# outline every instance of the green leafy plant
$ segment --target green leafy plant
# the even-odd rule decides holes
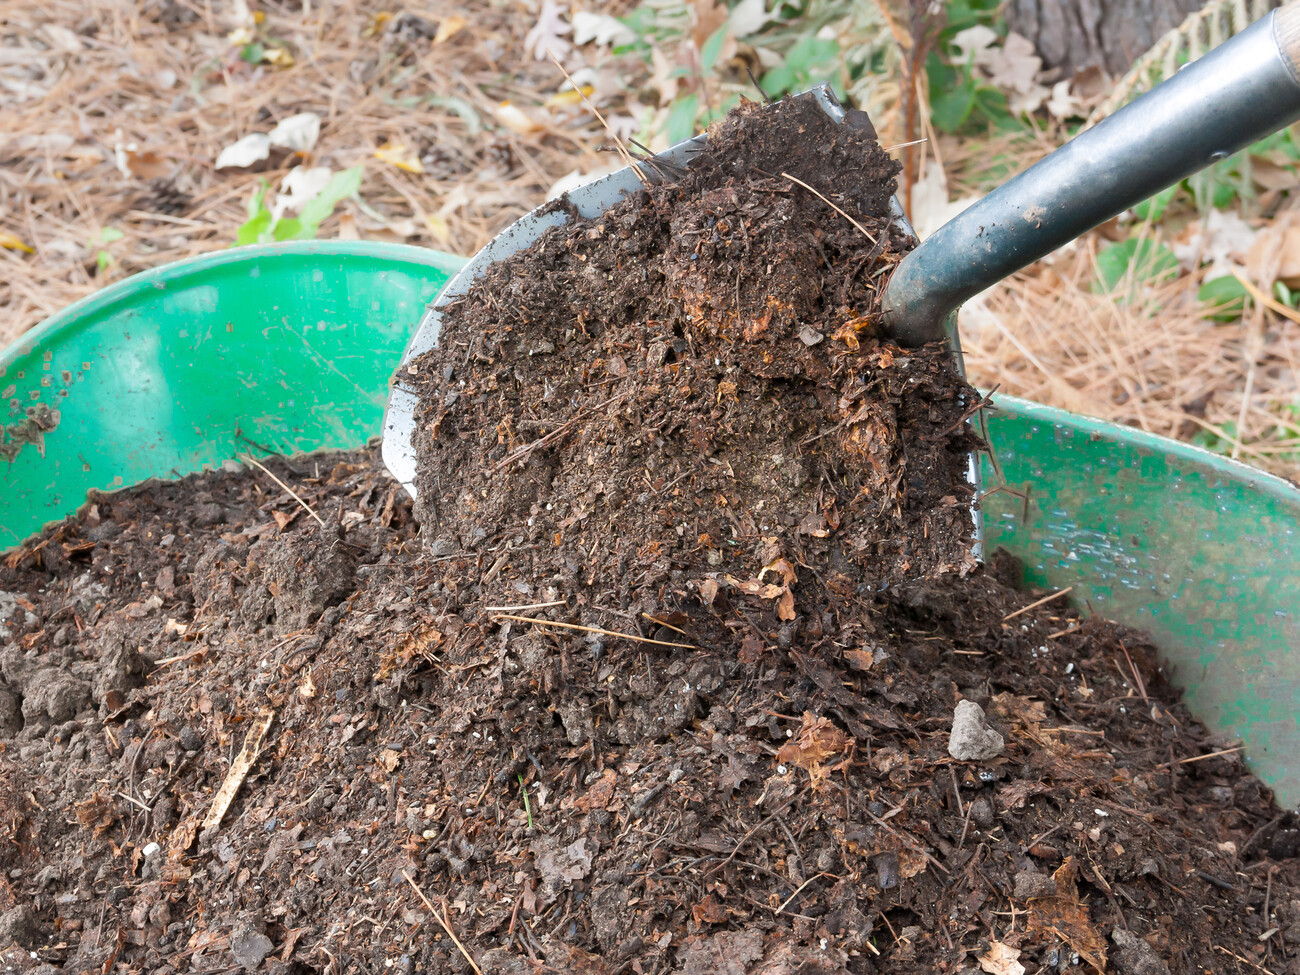
[[[281,217],[277,220],[265,201],[270,186],[266,180],[262,180],[250,199],[247,207],[248,219],[237,229],[236,246],[294,240],[314,239],[318,233],[320,224],[333,213],[338,203],[359,191],[364,167],[358,166],[333,174],[322,190],[303,205],[297,217]]]
[[[122,230],[111,227],[104,227],[99,232],[90,242],[90,247],[96,250],[96,259],[97,273],[102,274],[114,263],[115,259],[107,246],[122,238],[126,235]]]
[[[1161,220],[1179,190],[1179,185],[1174,185],[1164,190],[1147,200],[1134,207],[1133,211],[1137,218],[1143,221],[1155,222]]]
[[[520,787],[527,820],[528,829],[534,829],[534,823],[526,784],[522,774],[518,774],[517,777]]]
[[[737,0],[725,0],[733,15],[699,44],[696,53],[662,75],[656,73],[656,83],[680,81],[680,90],[667,106],[667,115],[656,117],[653,111],[644,119],[639,141],[649,141],[656,133],[651,127],[657,123],[668,142],[674,143],[693,136],[736,105],[744,89],[754,98],[749,82],[733,68],[720,63],[729,39],[748,42],[781,60],[761,73],[758,83],[763,93],[776,98],[823,81],[841,82],[848,77],[840,44],[824,30],[843,21],[846,13],[838,0],[778,0],[766,3],[757,29],[753,6]],[[650,64],[657,54],[675,59],[683,46],[691,47],[694,15],[687,0],[644,0],[617,20],[629,29],[631,38],[611,48],[613,55],[637,55]]]
[[[1204,282],[1197,291],[1197,298],[1205,307],[1205,318],[1223,323],[1235,321],[1243,315],[1250,300],[1249,292],[1234,275],[1226,275]]]
[[[931,122],[941,131],[952,134],[971,128],[992,126],[997,129],[1020,126],[1008,110],[1005,94],[979,78],[970,62],[953,67],[933,53],[926,63],[930,89]]]
[[[1227,437],[1222,437],[1213,431],[1202,428],[1193,434],[1189,439],[1191,443],[1217,454],[1227,456],[1231,454],[1233,449],[1233,441],[1237,439],[1237,424],[1233,421],[1227,421],[1221,425],[1221,430]]]
[[[1123,287],[1167,281],[1178,274],[1178,260],[1167,245],[1143,237],[1136,237],[1108,245],[1098,253],[1096,262],[1097,278],[1092,289],[1099,293],[1114,293]]]
[[[960,33],[972,27],[983,26],[1004,37],[1007,32],[1001,13],[1001,4],[995,0],[955,0],[946,5],[946,21],[939,32],[935,48],[926,59],[926,71],[930,95],[931,121],[939,130],[949,134],[991,127],[998,132],[1023,128],[1019,120],[1009,111],[1005,94],[979,76],[972,63],[973,54],[963,61],[954,41]]]
[[[783,62],[765,73],[760,82],[765,93],[774,98],[788,93],[805,89],[831,73],[840,51],[839,43],[832,39],[824,39],[812,34],[801,37],[786,53]]]

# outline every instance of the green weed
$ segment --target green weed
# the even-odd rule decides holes
[[[262,180],[250,199],[247,207],[248,219],[238,228],[235,246],[293,240],[315,239],[321,223],[333,213],[338,203],[359,191],[364,167],[358,166],[335,173],[320,193],[303,205],[297,217],[282,217],[277,220],[265,200],[270,187],[266,180]]]

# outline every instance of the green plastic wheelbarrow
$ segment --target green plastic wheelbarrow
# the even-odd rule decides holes
[[[90,489],[111,490],[217,467],[258,446],[286,454],[359,447],[379,434],[391,375],[426,305],[465,261],[461,258],[406,246],[355,242],[311,242],[225,251],[139,274],[93,295],[39,326],[0,355],[0,386],[7,409],[0,447],[7,461],[0,503],[0,547],[13,548],[45,525],[75,513]],[[1081,608],[1152,632],[1193,711],[1226,739],[1243,741],[1248,762],[1289,808],[1300,805],[1300,492],[1283,480],[1188,445],[1001,395],[988,428],[1006,483],[1028,493],[1028,502],[1005,491],[983,501],[986,546],[1006,548],[1025,564],[1026,584],[1074,588],[1068,596]]]

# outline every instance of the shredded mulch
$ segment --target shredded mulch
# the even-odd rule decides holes
[[[1113,972],[1129,975],[1300,972],[1300,822],[1183,708],[1144,636],[1012,586],[1015,565],[971,561],[966,415],[978,402],[940,349],[901,351],[875,333],[872,276],[908,245],[886,228],[891,167],[865,130],[808,131],[822,121],[791,102],[743,110],[711,134],[711,149],[686,174],[668,174],[602,221],[555,231],[447,314],[440,347],[419,365],[425,379],[418,508],[369,451],[265,462],[310,511],[262,471],[239,467],[91,498],[80,514],[32,540],[0,564],[0,957],[13,969],[55,972],[458,972],[622,975]],[[759,111],[784,135],[777,152],[746,134]],[[781,173],[796,175],[855,217],[868,236]]]

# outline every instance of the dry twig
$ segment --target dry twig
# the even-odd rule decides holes
[[[539,625],[557,627],[598,634],[649,644],[679,648],[696,649],[695,645],[675,643],[655,640],[635,635],[593,627],[538,618],[504,614],[495,615],[493,620],[510,620],[533,623]]]
[[[812,193],[846,219],[866,237],[874,246],[878,240],[868,232],[858,221],[829,199],[810,185],[787,172],[783,171],[779,174],[784,178],[788,179]]]
[[[1061,597],[1073,590],[1073,586],[1070,586],[1044,597],[1013,612],[1003,617],[1002,622],[1007,622],[1012,619],[1055,599]]]
[[[402,875],[407,881],[430,911],[434,918],[453,942],[477,975],[483,975],[482,970],[469,953],[451,928],[446,913],[445,904],[441,915],[407,871],[403,868]]]
[[[307,503],[304,499],[266,467],[250,455],[240,454],[240,458],[260,469],[273,481],[286,492],[324,529],[325,525],[323,520]]]

